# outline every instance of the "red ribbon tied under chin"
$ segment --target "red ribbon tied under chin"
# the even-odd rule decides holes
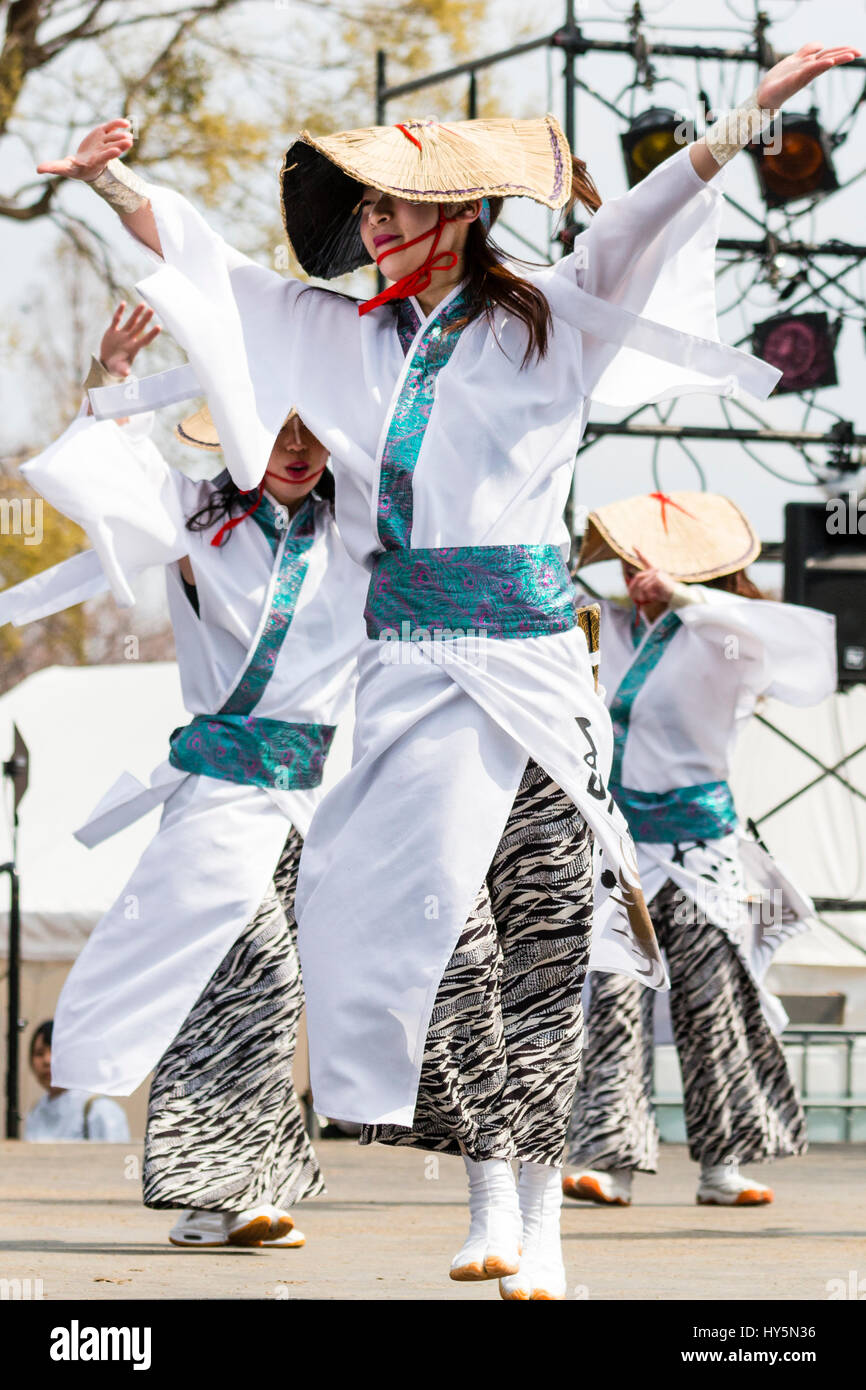
[[[686,515],[691,519],[698,520],[693,514],[662,492],[654,492],[647,495],[652,499],[660,502],[662,524],[666,534],[668,529],[666,515],[666,507],[670,506]]]
[[[402,242],[383,251],[376,261],[378,267],[390,255],[408,249],[432,236],[433,242],[428,255],[419,267],[405,275],[372,298],[358,306],[359,317],[387,302],[414,296],[428,288],[431,282],[434,271],[452,269],[457,265],[458,258],[455,252],[445,251],[437,253],[438,244],[447,219],[440,207],[437,223],[427,231],[407,242]]]

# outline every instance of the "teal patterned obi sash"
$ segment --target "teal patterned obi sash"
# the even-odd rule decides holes
[[[204,775],[247,785],[283,789],[303,789],[319,786],[336,726],[287,722],[245,715],[219,713],[214,716],[199,715],[172,735],[169,762],[187,773]]]
[[[611,780],[609,785],[613,797],[625,816],[633,839],[637,842],[652,843],[718,839],[732,832],[738,823],[730,786],[724,781],[714,782],[679,788],[663,793],[645,792],[625,787]]]
[[[268,613],[257,643],[242,675],[219,711],[213,715],[196,715],[189,724],[171,734],[170,765],[187,772],[243,784],[278,789],[308,789],[319,785],[336,726],[296,723],[252,716],[271,678],[283,643],[288,633],[307,570],[315,532],[315,511],[312,499],[307,499],[289,523],[284,541],[285,520],[264,495],[253,516],[275,556],[282,547]]]
[[[376,557],[364,609],[368,637],[410,640],[425,636],[450,639],[468,635],[501,638],[531,637],[564,631],[576,626],[572,582],[559,548],[552,545],[515,545],[507,546],[387,550]]]

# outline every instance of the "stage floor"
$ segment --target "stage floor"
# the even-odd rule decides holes
[[[302,1250],[180,1250],[166,1242],[172,1214],[144,1209],[139,1202],[141,1145],[0,1143],[0,1293],[3,1280],[30,1280],[29,1291],[46,1299],[193,1298],[435,1300],[498,1299],[497,1284],[456,1285],[446,1272],[466,1230],[462,1164],[405,1149],[359,1148],[354,1142],[330,1141],[318,1145],[330,1192],[300,1208],[297,1222],[309,1240]],[[696,1169],[680,1145],[663,1146],[658,1176],[637,1175],[633,1207],[608,1209],[567,1202],[563,1222],[570,1296],[579,1299],[678,1299],[823,1300],[862,1279],[866,1295],[866,1145],[817,1145],[808,1156],[746,1171],[774,1187],[777,1201],[767,1208],[730,1210],[695,1206]]]

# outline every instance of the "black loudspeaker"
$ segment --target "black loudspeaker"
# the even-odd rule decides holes
[[[866,501],[859,502],[854,492],[824,502],[788,503],[785,508],[784,577],[784,600],[832,613],[837,619],[837,650],[840,687],[866,682]]]

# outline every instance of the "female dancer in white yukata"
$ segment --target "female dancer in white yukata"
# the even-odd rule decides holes
[[[702,1166],[696,1200],[709,1205],[758,1205],[772,1201],[772,1190],[738,1172],[740,1164],[802,1153],[806,1146],[806,1122],[776,1035],[787,1020],[780,1004],[761,984],[770,959],[782,941],[808,927],[814,907],[740,824],[727,780],[737,735],[764,695],[803,707],[819,703],[836,689],[835,623],[831,615],[800,606],[764,601],[744,571],[761,549],[750,523],[730,500],[709,493],[679,492],[636,497],[604,506],[589,515],[578,565],[620,557],[632,606],[603,601],[604,660],[601,674],[613,723],[614,757],[609,784],[635,839],[641,880],[671,977],[671,1015],[681,1071],[690,1156]],[[656,1172],[659,1140],[651,1102],[653,1070],[653,996],[637,982],[616,974],[597,974],[592,981],[587,1047],[569,1135],[565,1193],[579,1200],[628,1205],[634,1171]]]
[[[91,535],[91,591],[110,584],[119,602],[130,603],[129,580],[148,565],[164,567],[185,703],[196,717],[172,735],[170,757],[145,788],[127,775],[77,835],[92,846],[158,803],[165,803],[159,829],[120,896],[94,930],[63,988],[55,1019],[52,1062],[53,1084],[108,1094],[129,1094],[156,1065],[150,1093],[143,1174],[144,1203],[183,1212],[168,1238],[176,1245],[304,1244],[286,1209],[324,1189],[317,1159],[306,1135],[292,1080],[293,1055],[303,1001],[293,905],[302,838],[313,812],[334,730],[351,698],[365,577],[344,552],[335,529],[327,452],[293,411],[272,449],[261,488],[243,498],[227,474],[198,482],[169,467],[137,424],[80,418],[57,443],[22,469],[27,481]],[[76,561],[0,596],[0,619],[22,621],[81,598]],[[106,366],[122,379],[151,331],[141,307],[123,325],[120,306],[87,380],[103,385]],[[184,442],[219,451],[213,425],[202,411],[177,428]]]
[[[208,395],[230,467],[244,487],[259,477],[289,379],[300,411],[335,458],[339,527],[351,555],[371,571],[359,672],[353,768],[321,805],[307,840],[297,896],[314,1093],[320,1111],[372,1127],[373,1136],[462,1152],[470,1177],[471,1236],[451,1265],[455,1279],[497,1277],[506,1299],[564,1297],[566,1282],[560,1247],[561,1162],[582,1031],[579,995],[588,957],[588,833],[600,856],[597,903],[605,922],[594,945],[594,963],[664,984],[664,972],[639,887],[628,829],[606,786],[613,738],[574,611],[562,516],[590,398],[629,406],[690,390],[770,392],[779,373],[718,341],[714,310],[714,247],[721,202],[712,178],[783,100],[856,51],[809,45],[765,75],[753,99],[622,197],[601,208],[571,254],[552,267],[518,276],[491,243],[488,231],[506,196],[528,196],[549,207],[599,206],[598,194],[555,120],[415,123],[295,141],[282,169],[283,211],[291,245],[306,272],[328,279],[374,260],[393,283],[365,306],[266,270],[232,251],[178,195],[142,182],[115,159],[133,144],[125,121],[112,122],[89,135],[77,154],[39,170],[88,180],[161,261],[139,288],[182,343]],[[492,889],[498,933],[474,942]],[[459,1057],[485,1050],[481,1075]],[[312,370],[325,353],[331,366],[327,377]],[[517,1191],[509,1164],[522,1160]]]

